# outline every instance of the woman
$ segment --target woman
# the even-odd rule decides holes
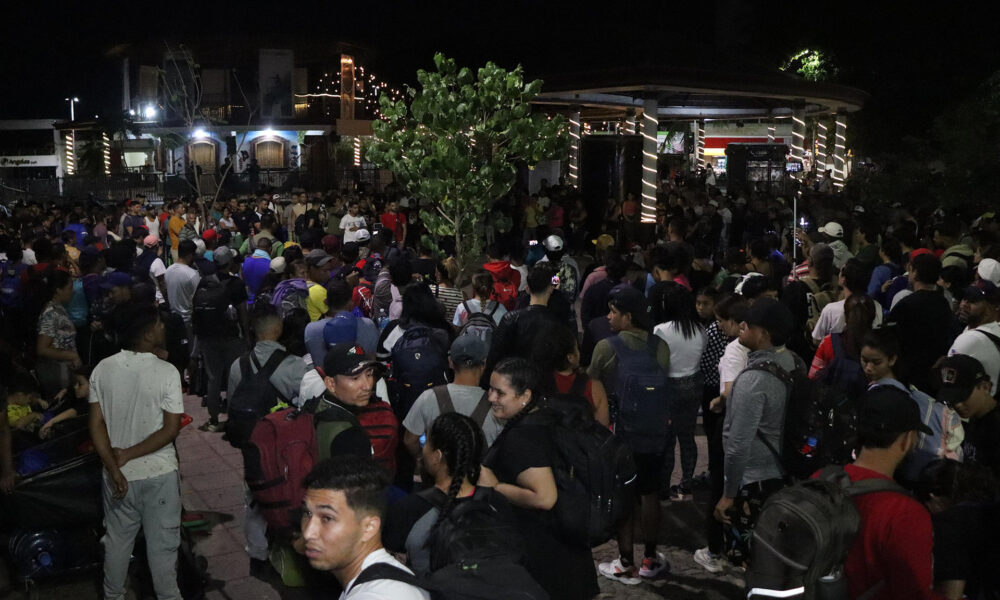
[[[451,324],[457,328],[461,328],[468,320],[471,313],[481,312],[490,316],[498,326],[500,321],[507,312],[506,308],[492,297],[494,293],[494,280],[490,272],[484,269],[480,269],[473,275],[472,282],[474,297],[458,305],[453,313],[454,317]]]
[[[846,326],[842,333],[834,333],[826,335],[817,349],[808,376],[813,379],[822,377],[824,381],[841,386],[849,391],[859,393],[865,388],[864,374],[859,361],[863,339],[871,331],[876,312],[875,302],[866,295],[852,295],[844,303]]]
[[[667,396],[670,418],[664,462],[662,474],[665,480],[664,489],[669,489],[671,500],[683,500],[691,496],[691,485],[697,460],[697,446],[695,440],[695,427],[703,393],[702,387],[703,377],[700,370],[700,359],[705,347],[706,338],[697,318],[694,295],[679,283],[660,284],[655,288],[657,295],[652,301],[654,322],[660,323],[652,331],[670,347],[670,362],[668,374],[671,393]],[[680,446],[681,466],[681,482],[675,486],[670,486],[674,465],[674,453],[675,441]]]
[[[906,384],[901,376],[900,345],[897,337],[889,327],[870,331],[863,339],[860,355],[861,364],[870,387],[881,385],[891,385],[907,391],[920,408],[923,421],[934,433],[929,436],[920,432],[916,450],[907,457],[897,471],[900,481],[916,482],[922,468],[936,458],[961,459],[961,446],[964,436],[961,419],[955,411],[913,386]]]
[[[491,375],[489,397],[494,416],[507,421],[504,431],[494,443],[483,462],[480,485],[494,486],[513,506],[518,528],[524,538],[526,551],[526,568],[554,600],[581,600],[594,597],[599,592],[590,547],[585,543],[571,543],[560,538],[552,512],[559,497],[552,468],[555,448],[544,426],[521,422],[524,417],[537,408],[542,382],[541,372],[524,358],[508,358],[498,364]]]
[[[434,296],[443,308],[442,314],[448,317],[455,315],[456,309],[464,301],[464,296],[461,290],[456,287],[456,281],[459,275],[459,270],[457,262],[453,257],[449,257],[436,266],[437,282],[433,287]]]
[[[438,566],[431,561],[437,525],[445,520],[455,507],[473,498],[484,501],[497,510],[499,522],[514,522],[508,501],[493,488],[477,486],[481,469],[480,460],[486,445],[482,429],[469,417],[455,412],[442,414],[432,424],[421,452],[421,459],[425,480],[433,481],[433,487],[421,493],[410,495],[389,507],[383,534],[383,543],[391,552],[406,552],[408,565],[418,577],[426,576]],[[443,557],[435,556],[437,562]]]
[[[534,364],[538,365],[542,373],[552,373],[552,379],[544,388],[545,393],[578,396],[586,399],[595,420],[608,428],[610,421],[607,393],[602,383],[587,376],[586,372],[580,369],[581,354],[575,333],[568,327],[557,326],[552,328],[549,335],[542,338],[534,350],[531,359]]]
[[[50,398],[71,383],[71,371],[80,367],[82,363],[76,347],[76,329],[65,307],[72,299],[74,290],[72,277],[68,271],[51,268],[43,277],[48,291],[48,298],[38,319],[37,331],[36,354],[37,358],[36,371],[44,397]]]

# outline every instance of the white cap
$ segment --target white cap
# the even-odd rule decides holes
[[[205,254],[206,248],[205,242],[201,238],[197,238],[193,240],[196,247],[196,251],[195,253],[197,257],[201,257]]]
[[[978,274],[981,279],[989,281],[995,285],[1000,286],[1000,262],[994,259],[986,258],[981,261],[978,266],[977,271]]]
[[[270,270],[271,270],[277,273],[283,273],[286,267],[286,259],[282,256],[271,259],[270,264]]]
[[[844,229],[839,223],[833,222],[829,222],[824,226],[819,228],[819,232],[834,238],[841,239],[844,235]]]
[[[359,243],[368,241],[372,238],[370,232],[366,229],[358,229],[356,233],[355,241]]]
[[[543,243],[546,250],[555,252],[563,250],[564,244],[562,238],[556,235],[551,235],[546,237]]]

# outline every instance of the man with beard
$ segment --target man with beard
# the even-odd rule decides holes
[[[990,394],[997,396],[997,382],[1000,377],[1000,325],[997,321],[1000,316],[1000,290],[989,281],[981,280],[964,290],[959,307],[959,317],[968,327],[956,338],[948,352],[949,356],[960,354],[968,355],[978,360],[982,365],[991,382]]]

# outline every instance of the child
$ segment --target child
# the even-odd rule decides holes
[[[42,411],[48,408],[48,404],[41,399],[38,385],[31,377],[24,375],[14,377],[8,386],[7,407],[8,422],[13,430],[26,431],[35,431],[43,417]]]
[[[89,412],[88,398],[89,394],[89,381],[85,373],[77,373],[71,386],[59,392],[53,400],[53,410],[46,413],[47,417],[57,410],[56,414],[47,420],[43,419],[43,423],[38,432],[38,437],[44,440],[51,435],[53,426],[59,423]]]

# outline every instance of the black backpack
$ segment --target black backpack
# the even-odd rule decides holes
[[[635,497],[636,468],[630,447],[608,429],[594,420],[590,406],[576,398],[569,398],[560,395],[546,397],[538,409],[522,418],[521,424],[544,425],[552,441],[556,456],[551,457],[552,469],[559,495],[553,511],[561,536],[568,541],[588,544],[593,547],[604,543],[616,534],[618,524],[631,513]],[[493,448],[500,447],[495,442]]]
[[[669,418],[667,399],[668,377],[657,361],[657,351],[658,337],[649,332],[645,348],[634,350],[628,347],[620,335],[613,335],[607,339],[616,355],[618,363],[615,379],[614,396],[617,406],[616,433],[628,440],[629,445],[634,451],[645,452],[660,451],[667,434]]]
[[[852,497],[878,492],[908,493],[894,481],[875,478],[852,482],[841,466],[831,466],[823,469],[817,478],[803,481],[775,492],[764,503],[750,541],[750,559],[746,577],[747,598],[794,598],[806,600],[847,600],[848,595],[842,564],[860,526],[860,518]],[[858,598],[872,598],[885,584],[881,582]]]
[[[477,312],[473,312],[467,302],[463,300],[462,305],[465,309],[467,314],[467,319],[460,329],[458,336],[471,335],[477,336],[485,342],[489,348],[497,325],[493,318],[501,303],[494,300],[489,301],[493,304],[492,309],[487,312],[485,308]]]
[[[389,385],[393,408],[401,422],[405,418],[416,399],[424,391],[438,385],[447,384],[448,351],[433,334],[434,329],[424,326],[413,325],[406,330],[391,350],[392,369]]]
[[[290,400],[283,397],[269,380],[288,353],[276,349],[262,367],[258,361],[255,351],[251,349],[239,359],[241,378],[239,383],[228,399],[228,420],[226,424],[226,433],[229,443],[234,447],[242,449],[247,445],[254,428],[259,420],[271,412],[272,408],[282,402],[286,403]],[[257,372],[251,371],[251,361]]]
[[[521,565],[502,559],[486,559],[482,560],[469,560],[447,566],[422,579],[391,564],[377,563],[365,568],[354,581],[352,588],[361,584],[382,579],[388,579],[406,583],[430,592],[432,600],[548,600],[550,596]]]
[[[232,336],[238,335],[238,330],[234,330],[236,323],[229,318],[229,309],[232,305],[229,287],[217,275],[213,274],[201,279],[193,296],[192,305],[192,325],[194,333],[199,336],[213,337]]]
[[[857,447],[857,431],[860,396],[850,395],[844,390],[809,378],[804,365],[795,354],[797,367],[793,373],[788,372],[774,362],[768,361],[749,366],[744,372],[751,370],[763,370],[773,375],[786,384],[790,391],[786,406],[782,437],[783,442],[781,452],[757,431],[757,437],[772,453],[786,475],[794,479],[805,479],[826,465],[843,465],[851,462]]]
[[[433,528],[427,542],[430,552],[430,571],[437,571],[449,565],[471,560],[503,559],[520,564],[523,558],[522,541],[509,513],[506,517],[490,501],[490,495],[497,493],[489,488],[477,487],[472,497],[457,503],[444,519]],[[432,487],[417,494],[435,507],[435,519],[444,507],[447,497],[436,488]]]

